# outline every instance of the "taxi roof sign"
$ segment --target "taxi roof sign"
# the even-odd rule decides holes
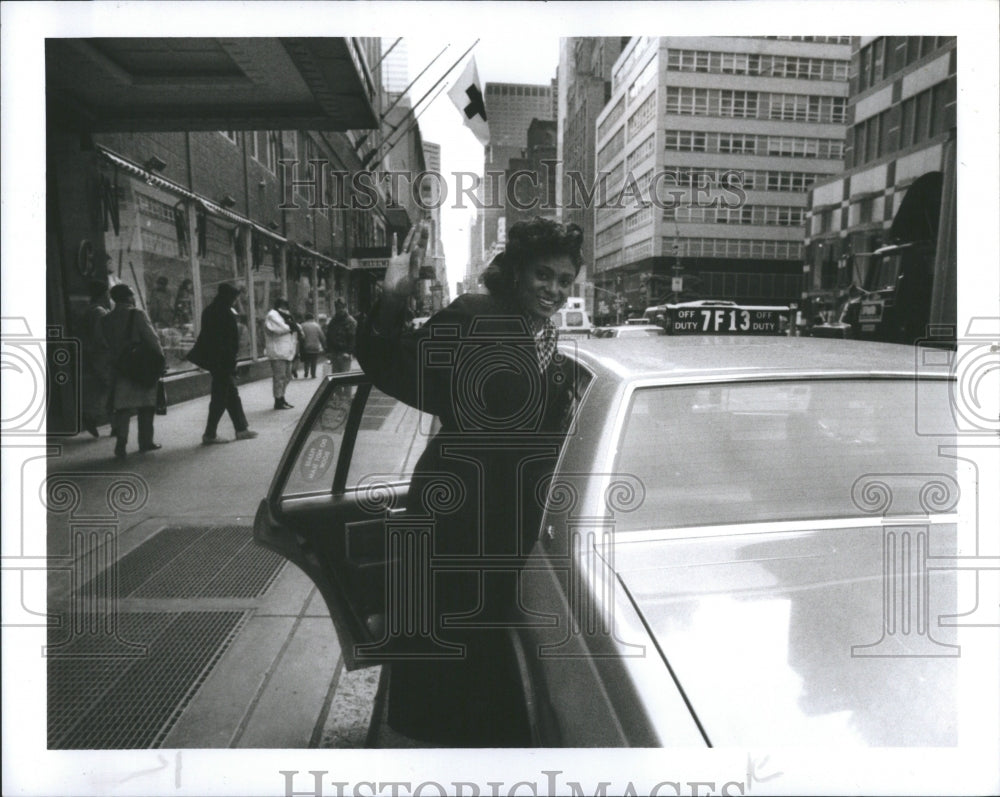
[[[786,306],[741,305],[727,300],[700,300],[675,304],[669,304],[664,307],[664,326],[668,334],[751,335],[785,335],[789,327],[790,308]]]

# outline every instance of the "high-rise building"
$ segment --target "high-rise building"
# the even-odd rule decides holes
[[[573,37],[561,39],[559,83],[560,114],[559,118],[556,195],[560,221],[567,224],[575,223],[584,230],[583,267],[576,284],[577,293],[585,296],[592,315],[594,309],[590,276],[594,255],[593,245],[595,217],[593,203],[578,202],[570,205],[563,201],[568,181],[581,180],[583,185],[590,186],[594,183],[596,120],[611,95],[612,68],[628,38]]]
[[[506,188],[504,175],[512,158],[520,158],[525,155],[528,143],[528,128],[533,120],[554,121],[552,85],[542,85],[503,83],[485,83],[484,98],[490,131],[490,142],[485,149],[483,200],[485,206],[482,212],[484,249],[488,252],[504,242],[503,223]]]
[[[596,171],[605,181],[608,197],[596,210],[593,278],[597,287],[623,296],[634,309],[666,299],[711,298],[770,304],[797,301],[801,289],[805,209],[810,185],[843,170],[850,48],[850,37],[639,37],[631,39],[613,66],[611,96],[597,120]]]
[[[386,54],[380,66],[383,89],[387,95],[395,95],[388,99],[391,103],[395,96],[403,92],[409,84],[409,68],[407,42],[405,38],[398,41],[393,37],[382,37],[382,51]]]
[[[956,37],[854,37],[851,47],[850,92],[847,101],[848,132],[845,151],[845,170],[837,176],[816,182],[810,193],[806,237],[806,276],[803,297],[810,318],[833,312],[844,302],[851,284],[864,285],[874,252],[882,245],[893,243],[891,229],[903,201],[917,181],[924,177],[917,189],[930,192],[919,202],[936,224],[945,173],[954,169],[955,155],[957,81]]]

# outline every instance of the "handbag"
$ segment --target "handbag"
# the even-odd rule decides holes
[[[116,361],[116,369],[118,373],[142,387],[153,387],[157,382],[164,371],[165,363],[165,358],[162,353],[142,340],[132,340],[135,313],[139,311],[133,309],[129,315],[126,331],[126,345]]]

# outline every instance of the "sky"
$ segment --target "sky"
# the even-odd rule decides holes
[[[463,122],[461,114],[447,95],[470,58],[475,58],[481,85],[490,82],[510,82],[548,84],[555,77],[559,56],[560,38],[556,35],[528,32],[518,38],[517,57],[511,57],[511,42],[509,38],[482,36],[467,57],[457,60],[476,40],[476,36],[465,33],[451,37],[424,36],[406,37],[409,66],[409,80],[413,80],[447,44],[447,49],[415,84],[409,92],[412,102],[417,102],[451,66],[455,65],[445,80],[447,87],[435,97],[436,87],[416,109],[423,139],[441,145],[442,170],[453,188],[455,182],[452,173],[458,171],[482,173],[484,160],[483,147]],[[456,282],[463,279],[468,260],[470,220],[475,217],[475,210],[466,202],[466,209],[457,209],[452,195],[442,209],[442,242],[445,251],[449,290],[454,299]]]

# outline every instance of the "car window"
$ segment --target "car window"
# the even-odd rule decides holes
[[[863,514],[852,491],[857,480],[869,473],[954,473],[954,461],[937,454],[943,438],[918,435],[915,413],[915,383],[905,380],[809,380],[636,389],[630,403],[615,471],[640,477],[646,494],[639,510],[620,517],[620,529],[680,527],[746,522],[855,517]],[[955,429],[948,409],[947,382],[921,384],[921,390],[942,391],[937,400],[924,401],[920,406],[941,416],[921,421],[939,429]],[[914,506],[894,506],[894,511],[923,512],[911,495]]]
[[[353,386],[346,386],[331,391],[304,437],[282,493],[283,497],[331,492],[352,402],[364,403],[346,479],[346,489],[356,486],[367,476],[377,474],[381,480],[407,480],[436,423],[434,419],[373,388],[369,392]]]
[[[373,387],[367,399],[347,473],[346,489],[350,489],[374,476],[381,481],[408,480],[429,438],[437,429],[437,422],[435,418],[403,403]]]
[[[564,320],[563,322],[565,326],[583,326],[583,316],[582,312],[576,311],[565,311],[564,316]]]

